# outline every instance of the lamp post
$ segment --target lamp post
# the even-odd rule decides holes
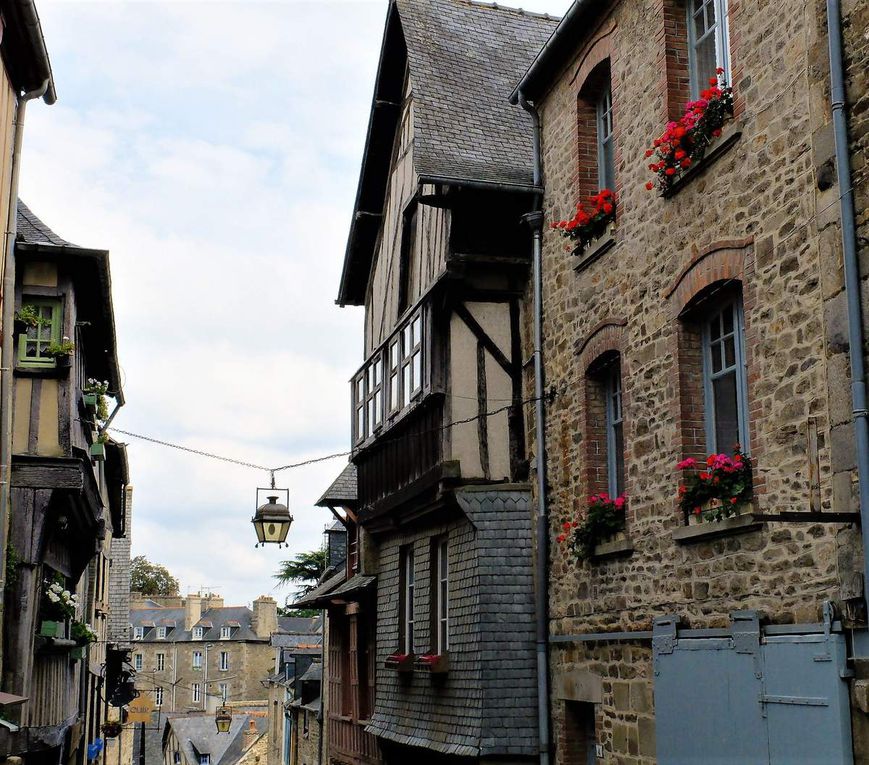
[[[289,500],[289,489],[275,489],[274,473],[271,473],[271,489],[257,489],[257,504],[259,503],[261,492],[270,492],[266,496],[268,501],[264,504],[257,506],[252,522],[256,532],[258,541],[256,547],[263,546],[267,544],[277,544],[279,548],[283,546],[293,520],[288,508]],[[286,498],[286,503],[280,503],[283,494]]]

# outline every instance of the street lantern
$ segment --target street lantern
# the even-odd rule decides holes
[[[257,503],[260,502],[261,492],[268,492],[266,503],[258,506],[252,520],[258,539],[257,546],[268,544],[278,544],[279,547],[283,546],[293,519],[289,512],[289,490],[281,490],[275,489],[273,480],[272,487],[268,489],[257,489]],[[285,505],[279,502],[283,493],[287,499]]]
[[[230,732],[232,721],[232,715],[230,710],[225,705],[216,710],[215,721],[218,734]]]

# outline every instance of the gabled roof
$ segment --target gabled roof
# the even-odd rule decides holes
[[[355,464],[350,461],[315,504],[317,507],[343,506],[355,504],[357,499],[357,469]]]
[[[512,89],[557,24],[557,18],[467,0],[392,0],[388,11],[358,189],[338,297],[338,304],[362,304],[382,216],[394,140],[400,120],[405,70],[407,66],[413,94],[413,165],[421,181],[533,191],[533,164],[531,118],[523,110],[512,108],[507,100]]]

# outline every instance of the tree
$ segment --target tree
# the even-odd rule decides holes
[[[131,590],[147,595],[178,595],[179,583],[164,566],[150,562],[145,556],[135,556],[131,562]]]
[[[289,560],[282,562],[278,571],[274,576],[280,586],[295,584],[299,585],[296,590],[293,597],[297,599],[306,595],[316,587],[326,566],[326,550],[322,548],[317,550],[301,553]]]

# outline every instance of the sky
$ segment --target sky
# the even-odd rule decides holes
[[[32,103],[26,117],[20,196],[57,234],[78,245],[110,250],[119,353],[127,403],[112,423],[118,429],[272,468],[349,449],[349,379],[362,362],[362,309],[334,305],[356,188],[387,2],[364,0],[184,2],[37,0],[56,83],[57,104]],[[242,605],[268,593],[282,602],[293,589],[275,589],[273,574],[282,559],[319,546],[331,514],[313,504],[347,462],[344,457],[276,474],[277,487],[289,489],[293,522],[286,549],[256,548],[252,518],[259,488],[268,486],[269,474],[117,434],[128,446],[134,496],[132,519],[133,553],[164,565],[180,580],[182,593],[204,589],[219,592],[228,604]],[[524,0],[526,10],[562,15],[571,0]]]

